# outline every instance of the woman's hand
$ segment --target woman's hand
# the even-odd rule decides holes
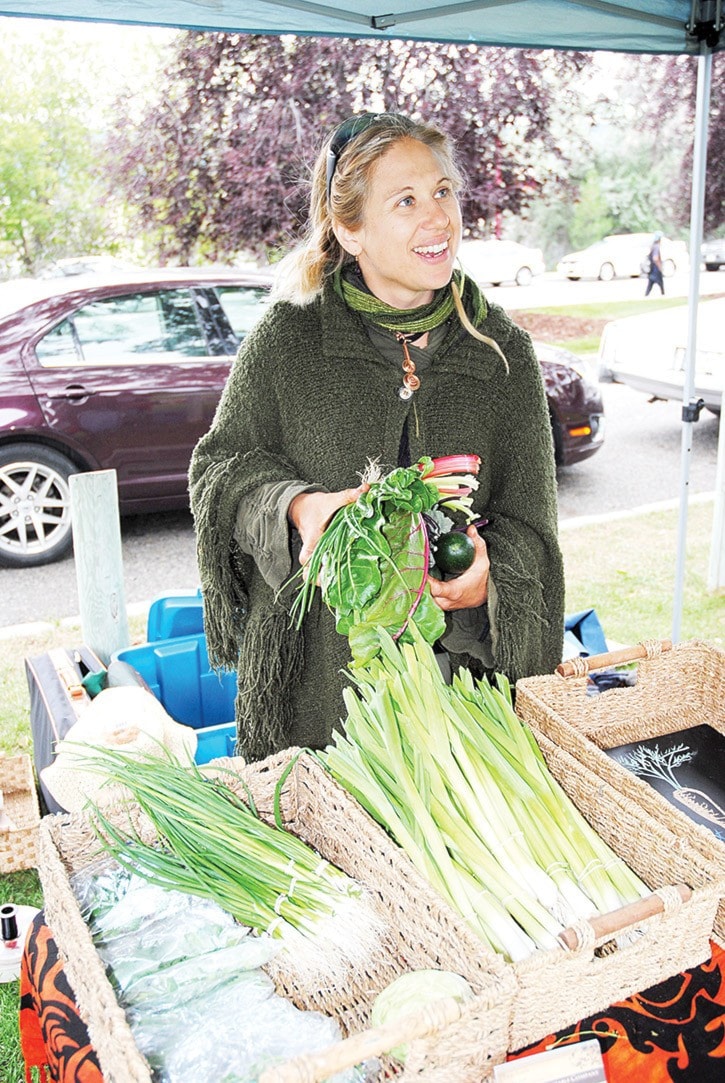
[[[469,608],[475,608],[485,603],[488,597],[488,584],[490,565],[486,544],[475,526],[469,526],[466,533],[474,544],[475,554],[473,562],[469,568],[459,576],[445,581],[429,576],[428,581],[432,596],[441,609],[448,611]]]
[[[331,493],[321,492],[303,492],[294,497],[289,506],[288,518],[300,535],[302,546],[299,556],[299,562],[303,566],[308,562],[325,528],[336,511],[340,508],[357,500],[361,494],[369,488],[369,484],[363,484],[357,487]]]

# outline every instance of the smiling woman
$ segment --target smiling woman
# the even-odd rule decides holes
[[[379,299],[398,309],[412,309],[431,302],[436,289],[444,287],[450,281],[461,235],[461,216],[454,179],[445,175],[445,164],[426,146],[414,139],[407,138],[399,140],[375,165],[371,174],[371,189],[367,199],[365,221],[354,229],[340,223],[335,232],[343,248],[356,259],[368,289]]]
[[[485,527],[465,530],[474,552],[471,566],[453,578],[428,577],[422,588],[443,613],[437,649],[480,674],[498,669],[512,678],[552,670],[560,657],[563,638],[563,575],[557,536],[554,454],[541,370],[530,339],[455,266],[461,235],[459,196],[463,181],[450,140],[436,128],[387,112],[347,118],[328,136],[313,171],[308,235],[279,265],[273,303],[238,354],[210,431],[197,446],[189,472],[211,664],[238,666],[237,724],[239,752],[253,760],[290,745],[324,748],[345,712],[342,694],[351,646],[317,596],[299,628],[290,619],[300,567],[309,562],[329,520],[366,491],[359,480],[371,460],[384,472],[422,460],[460,454],[477,456],[483,465],[469,518],[489,521]]]

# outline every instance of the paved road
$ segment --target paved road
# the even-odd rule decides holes
[[[593,279],[576,281],[564,280],[553,271],[537,277],[529,287],[505,286],[484,289],[485,294],[508,310],[606,302],[633,301],[643,299],[646,282],[644,278],[619,279],[609,283],[603,283]],[[702,272],[700,276],[699,293],[703,297],[718,293],[725,294],[725,268],[719,272]],[[665,289],[668,296],[686,297],[689,290],[689,275],[685,272],[679,272],[674,276],[665,280]],[[653,294],[655,298],[659,296],[658,291]]]
[[[603,384],[607,431],[604,447],[590,459],[558,472],[560,518],[564,519],[620,511],[679,497],[682,433],[678,402],[648,402],[645,396],[620,385]],[[159,594],[196,588],[198,578],[190,514],[181,512],[124,518],[122,528],[125,597],[129,607],[140,606]],[[20,623],[58,620],[78,614],[79,608],[74,562],[71,558],[53,565],[27,570],[0,569],[0,628]],[[643,290],[641,279],[612,283],[563,283],[550,274],[529,288],[503,287],[486,292],[510,309],[601,299],[605,290],[610,300],[639,297]],[[712,492],[715,486],[718,440],[718,420],[704,411],[694,430],[690,470],[690,493]],[[725,292],[725,273],[702,275],[703,293]],[[687,292],[685,277],[668,281],[669,292]]]
[[[621,511],[655,502],[676,499],[679,495],[682,429],[678,402],[647,402],[646,397],[622,385],[603,384],[607,431],[603,448],[590,459],[558,472],[560,517],[564,519]],[[191,518],[186,512],[129,517],[122,521],[124,584],[127,605],[141,604],[160,594],[196,588],[198,578]],[[27,570],[0,569],[0,627],[27,622],[55,620],[75,615],[79,610],[74,562],[71,558],[53,565]],[[718,439],[718,420],[704,411],[694,430],[690,472],[690,493],[713,492],[715,485]]]

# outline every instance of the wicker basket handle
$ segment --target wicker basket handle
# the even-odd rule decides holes
[[[586,932],[593,934],[592,943],[603,939],[656,914],[670,911],[690,899],[692,895],[691,889],[686,884],[678,884],[668,888],[664,888],[641,899],[605,914],[599,914],[589,919]],[[558,938],[567,949],[574,951],[584,946],[582,932],[573,926],[562,931]]]
[[[672,649],[672,641],[668,639],[643,641],[635,645],[618,650],[587,657],[581,657],[573,658],[559,664],[555,672],[562,677],[577,676],[583,676],[592,671],[619,665],[642,659],[652,658],[662,653]]]
[[[433,1034],[460,1019],[463,1005],[452,996],[432,1002],[412,1013],[408,1013],[387,1024],[355,1034],[318,1052],[301,1055],[261,1073],[258,1083],[320,1083],[336,1073],[361,1063],[370,1058],[384,1054],[401,1044]]]

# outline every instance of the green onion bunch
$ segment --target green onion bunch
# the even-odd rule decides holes
[[[559,947],[558,934],[576,919],[611,911],[648,893],[647,888],[599,837],[549,771],[531,731],[514,713],[509,682],[499,676],[496,687],[460,669],[450,685],[444,681],[432,648],[418,635],[413,643],[396,644],[382,631],[379,652],[369,663],[351,668],[355,687],[344,690],[347,715],[343,732],[334,732],[333,743],[318,755],[329,771],[401,845],[418,869],[493,950],[518,961],[538,949]]]
[[[216,777],[209,776],[193,763],[184,764],[161,746],[158,753],[131,754],[98,748],[77,763],[85,770],[94,769],[130,790],[128,830],[119,827],[119,817],[97,804],[91,806],[94,827],[104,847],[122,866],[157,885],[215,901],[242,924],[281,940],[301,971],[316,972],[369,963],[379,946],[381,925],[359,883],[328,862],[294,834],[259,819],[250,794],[248,804]],[[153,845],[143,840],[132,824],[133,809],[140,807],[159,837]]]

